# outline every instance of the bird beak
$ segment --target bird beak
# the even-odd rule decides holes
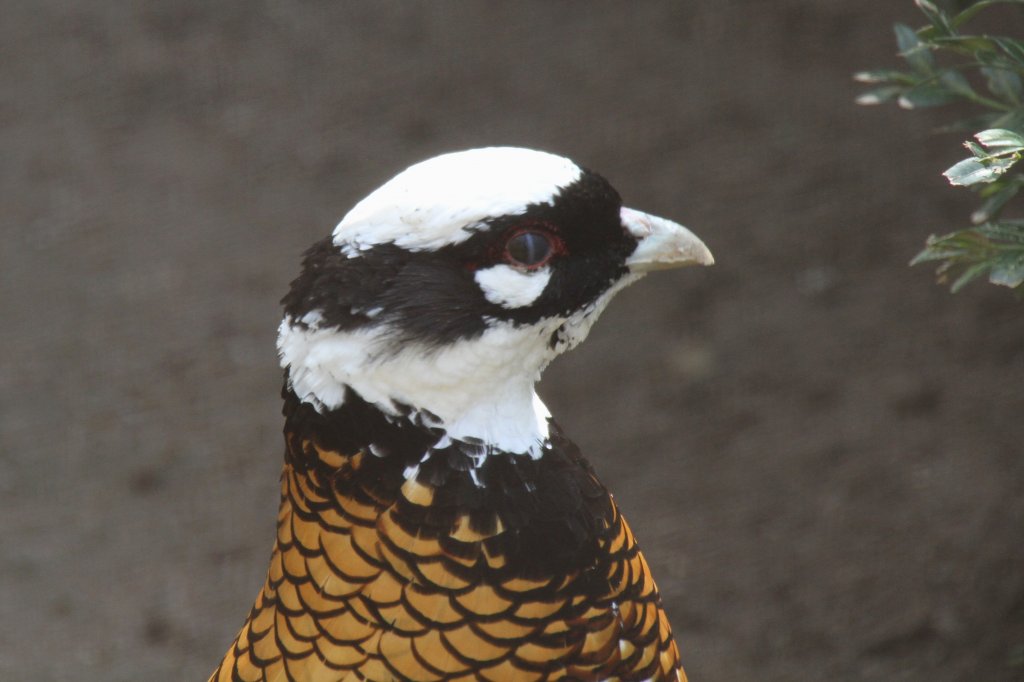
[[[625,263],[632,273],[642,274],[651,271],[691,265],[713,265],[714,259],[709,249],[699,238],[683,226],[668,220],[628,208],[621,208],[621,223],[639,242]]]

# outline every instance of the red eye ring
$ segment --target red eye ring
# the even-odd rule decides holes
[[[547,230],[528,227],[513,231],[505,241],[503,255],[505,261],[510,265],[518,269],[533,270],[541,268],[549,262],[551,258],[562,250],[562,242]]]

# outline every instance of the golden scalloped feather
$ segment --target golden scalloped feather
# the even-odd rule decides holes
[[[608,558],[604,574],[608,592],[597,597],[578,592],[579,573],[527,577],[508,573],[508,563],[497,542],[506,530],[499,520],[474,526],[467,515],[459,516],[446,535],[417,529],[402,517],[397,499],[422,511],[435,503],[435,489],[419,481],[405,481],[392,501],[380,492],[348,484],[343,495],[315,472],[332,471],[353,485],[365,455],[361,452],[350,457],[289,435],[287,443],[317,457],[322,467],[301,471],[286,464],[282,477],[276,541],[266,582],[248,618],[210,681],[297,679],[310,682],[337,682],[349,680],[547,680],[565,676],[592,680],[645,679],[685,681],[677,649],[648,566],[629,527],[612,502],[601,548]]]

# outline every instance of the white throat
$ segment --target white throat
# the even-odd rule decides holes
[[[547,342],[561,321],[553,319],[549,324],[517,327],[509,323],[494,323],[482,336],[433,350],[417,344],[406,344],[394,353],[387,348],[388,328],[380,326],[364,330],[348,331],[319,327],[320,316],[314,312],[302,318],[306,328],[286,318],[279,327],[278,347],[282,366],[288,368],[290,386],[299,398],[322,411],[339,408],[344,402],[346,385],[386,413],[397,416],[403,413],[402,405],[434,414],[450,439],[477,440],[503,451],[540,457],[542,445],[547,438],[550,414],[533,389],[543,369],[557,353]]]
[[[393,331],[386,323],[348,332],[323,326],[320,312],[311,312],[298,321],[287,317],[280,324],[277,344],[281,365],[288,370],[289,385],[299,399],[320,411],[336,409],[344,404],[346,386],[386,413],[397,417],[403,415],[403,405],[435,416],[449,438],[476,441],[505,452],[524,453],[538,459],[549,434],[549,412],[534,390],[541,373],[553,358],[583,341],[597,318],[617,292],[642,276],[630,273],[617,281],[595,301],[567,318],[555,317],[522,326],[491,319],[487,330],[479,337],[432,349],[417,343],[405,343],[395,352],[388,343]]]

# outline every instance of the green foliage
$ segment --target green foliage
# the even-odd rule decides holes
[[[1002,129],[989,129],[978,133],[974,136],[978,143],[967,141],[965,145],[973,156],[959,162],[943,173],[952,185],[969,186],[981,183],[994,183],[1021,158],[1021,152],[1024,148],[1024,137],[1013,131]]]
[[[939,261],[939,280],[946,281],[954,271],[960,271],[950,285],[954,292],[978,277],[987,276],[989,281],[1024,293],[1024,220],[1000,217],[1024,186],[1024,173],[1014,167],[1024,155],[1024,39],[963,32],[965,25],[987,9],[997,5],[1015,5],[1017,10],[1024,10],[1024,0],[979,0],[958,12],[949,11],[928,0],[914,0],[929,22],[917,30],[902,24],[894,25],[898,48],[909,69],[867,71],[856,74],[854,79],[874,86],[856,99],[859,104],[872,105],[895,100],[901,108],[916,109],[964,101],[980,109],[979,115],[947,125],[946,130],[977,131],[965,144],[971,155],[943,173],[952,185],[969,187],[983,199],[970,221],[975,226],[940,236],[932,235],[911,263]]]
[[[975,278],[987,274],[990,282],[1014,288],[1024,283],[1024,220],[1004,220],[997,223],[987,222],[967,230],[963,230],[939,237],[933,236],[928,238],[925,249],[912,260],[912,264],[929,261],[942,261],[939,267],[940,276],[956,266],[965,266],[962,272],[953,282],[951,288],[955,292]]]

